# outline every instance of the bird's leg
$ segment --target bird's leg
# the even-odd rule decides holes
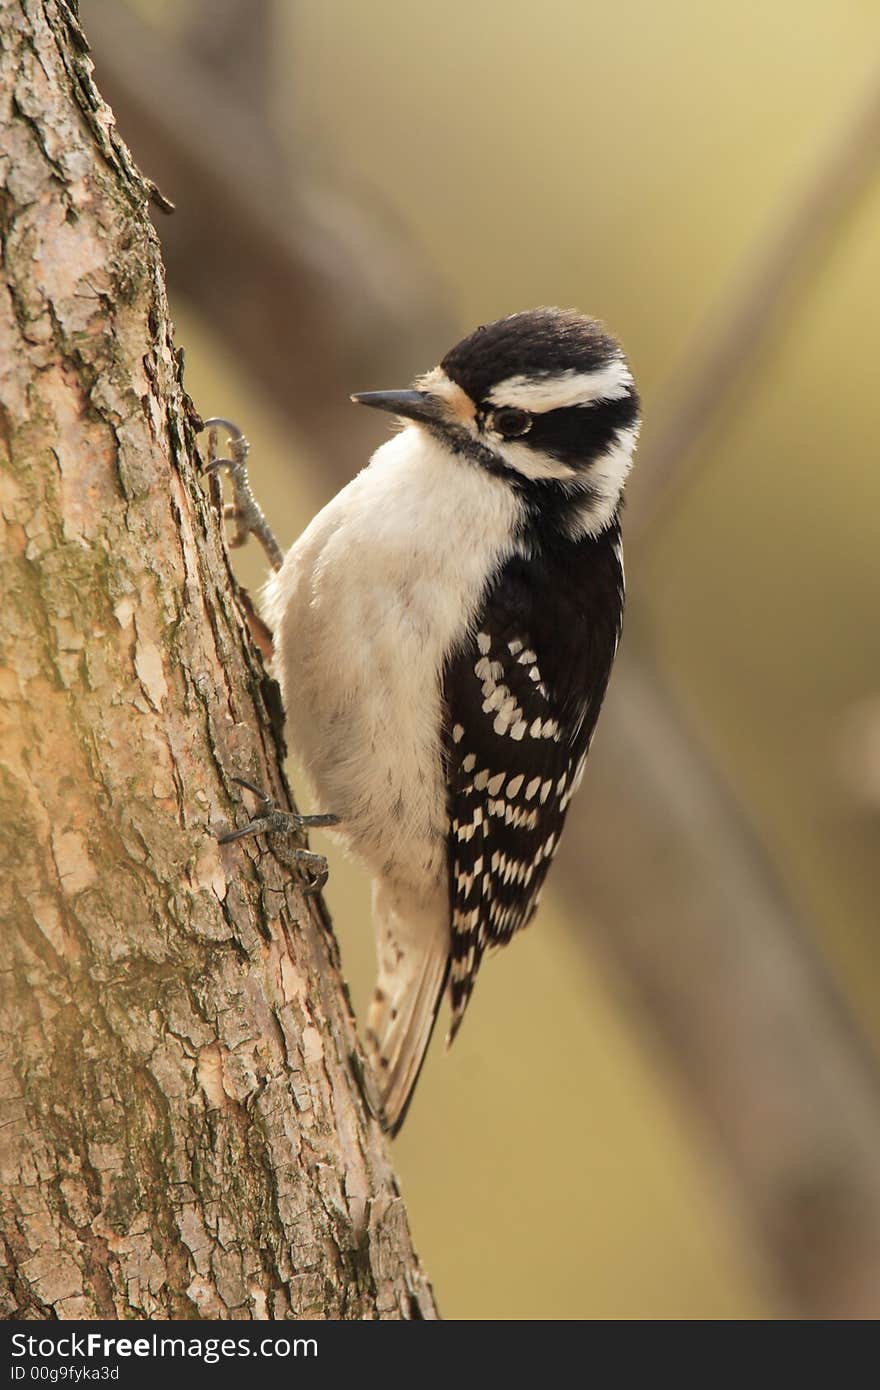
[[[331,814],[305,816],[277,808],[274,799],[253,783],[241,777],[233,777],[233,781],[249,790],[257,799],[257,815],[244,826],[221,834],[218,838],[219,844],[228,844],[244,838],[261,834],[300,834],[303,829],[332,826],[338,823],[338,817]],[[294,847],[292,852],[295,859],[315,875],[304,891],[308,895],[316,893],[322,889],[328,878],[328,864],[324,856],[300,847]]]
[[[221,417],[214,417],[203,422],[209,431],[208,456],[204,471],[215,475],[225,470],[230,480],[233,501],[223,507],[224,518],[234,522],[235,528],[228,540],[230,547],[236,548],[245,544],[249,535],[254,535],[262,546],[273,568],[279,571],[283,561],[283,553],[252,491],[248,475],[247,460],[250,445],[242,431],[232,422]],[[230,457],[216,457],[217,431],[220,427],[227,432]]]

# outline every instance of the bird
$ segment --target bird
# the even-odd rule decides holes
[[[287,553],[261,593],[261,612],[274,632],[274,672],[280,684],[288,739],[327,814],[316,818],[370,874],[378,973],[364,1032],[384,1128],[396,1135],[406,1115],[444,995],[451,1009],[448,1043],[459,1031],[485,952],[508,941],[534,917],[572,797],[578,789],[621,635],[625,588],[621,533],[621,504],[641,425],[639,396],[623,349],[597,320],[575,311],[543,306],[484,324],[460,341],[408,389],[357,393],[351,401],[395,416],[398,427],[357,475],[320,511]]]

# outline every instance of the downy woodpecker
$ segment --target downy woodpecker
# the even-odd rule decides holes
[[[639,402],[631,373],[619,345],[595,321],[573,312],[541,307],[477,328],[410,389],[356,394],[353,401],[394,414],[403,426],[309,525],[266,586],[262,609],[275,635],[275,672],[280,682],[290,743],[306,768],[320,802],[339,822],[333,833],[371,873],[379,975],[365,1031],[387,1129],[396,1132],[404,1118],[445,989],[452,1011],[449,1041],[459,1029],[486,948],[504,943],[532,918],[586,759],[620,636],[624,597],[619,508],[638,433]]]

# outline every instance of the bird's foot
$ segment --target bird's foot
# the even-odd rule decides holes
[[[217,836],[219,844],[228,844],[252,836],[263,834],[300,834],[305,829],[331,826],[339,823],[339,818],[331,814],[305,816],[278,808],[273,798],[247,779],[234,776],[233,781],[244,787],[257,798],[257,814],[245,825]],[[303,891],[309,895],[320,892],[327,881],[329,871],[326,857],[302,847],[294,847],[292,851],[293,857],[314,876]]]
[[[274,570],[280,570],[283,560],[283,553],[252,491],[248,474],[247,461],[250,445],[242,431],[232,422],[221,417],[212,417],[203,423],[209,431],[208,456],[205,471],[214,477],[226,471],[232,490],[232,502],[223,506],[223,518],[236,523],[227,543],[233,548],[244,545],[251,534],[260,542]],[[226,430],[230,457],[217,457],[217,429]]]

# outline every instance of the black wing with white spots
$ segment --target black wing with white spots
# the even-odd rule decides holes
[[[450,812],[448,851],[452,939],[451,954],[452,1038],[460,1025],[485,948],[505,942],[530,920],[559,840],[571,796],[578,787],[618,643],[623,605],[623,578],[617,527],[599,536],[556,548],[545,558],[511,559],[488,591],[472,637],[448,664],[443,682],[446,708],[445,748]]]

